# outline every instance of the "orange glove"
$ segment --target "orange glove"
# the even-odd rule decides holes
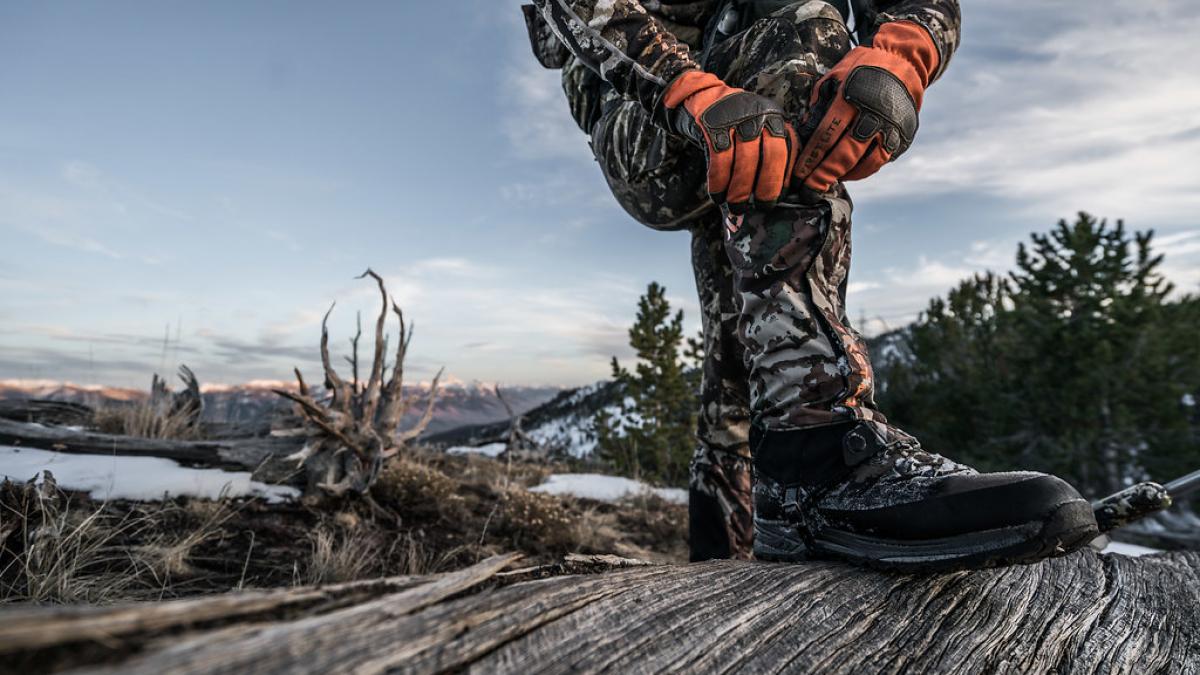
[[[743,213],[752,207],[769,208],[777,201],[790,178],[799,146],[798,137],[786,119],[783,109],[770,99],[726,84],[715,75],[697,70],[685,73],[674,80],[665,93],[663,104],[666,109],[675,111],[673,126],[705,149],[708,167],[708,193],[717,204],[726,203],[732,213]]]
[[[852,50],[817,83],[812,94],[810,116],[802,130],[808,138],[796,167],[795,176],[814,191],[825,192],[840,180],[858,180],[871,176],[885,164],[901,155],[911,144],[918,127],[918,115],[924,92],[936,70],[939,58],[936,46],[926,30],[913,22],[899,21],[884,24],[877,32],[870,46],[861,46]]]

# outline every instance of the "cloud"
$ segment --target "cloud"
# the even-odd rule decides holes
[[[933,85],[917,143],[907,157],[855,188],[860,199],[931,198],[950,192],[981,193],[1003,197],[1016,205],[1017,214],[1070,214],[1081,208],[1100,214],[1134,217],[1146,222],[1168,223],[1191,220],[1200,204],[1200,174],[1193,159],[1200,153],[1200,73],[1191,64],[1193,47],[1183,36],[1200,34],[1200,7],[1189,0],[1163,0],[1151,3],[1104,3],[1081,12],[1075,3],[1020,1],[972,6],[964,9],[964,45],[944,81]]]
[[[123,255],[102,242],[85,235],[61,229],[43,226],[32,230],[32,233],[44,241],[54,245],[70,248],[88,253],[99,254],[115,260],[123,259]]]
[[[561,86],[560,72],[542,68],[532,57],[524,57],[519,64],[508,65],[503,75],[503,116],[501,125],[513,152],[518,158],[535,160],[560,159],[584,162],[592,160],[583,133],[571,117]]]
[[[1178,294],[1193,294],[1200,293],[1200,228],[1192,228],[1179,231],[1170,231],[1155,237],[1152,243],[1155,251],[1164,254],[1164,260],[1160,270],[1175,286]]]
[[[103,188],[102,175],[98,168],[86,162],[79,160],[68,160],[61,166],[61,175],[65,181],[77,187],[92,190]]]
[[[503,23],[512,37],[501,65],[497,103],[502,115],[501,126],[514,156],[528,160],[568,160],[574,163],[587,163],[592,161],[585,136],[571,116],[561,85],[561,71],[543,68],[531,54],[524,25],[515,6],[500,3],[495,21]]]

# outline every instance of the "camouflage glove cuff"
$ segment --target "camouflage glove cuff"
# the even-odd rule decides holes
[[[727,204],[732,213],[743,213],[753,207],[768,208],[778,200],[791,174],[799,144],[795,132],[786,120],[784,110],[769,99],[738,88],[730,87],[714,75],[700,71],[688,71],[675,80],[667,90],[663,100],[663,107],[674,112],[672,124],[676,131],[690,138],[705,150],[708,167],[708,193],[717,204]]]
[[[840,180],[859,180],[874,174],[886,163],[900,156],[911,145],[919,125],[918,114],[924,93],[938,64],[937,48],[928,32],[915,23],[901,21],[886,24],[877,33],[871,47],[858,47],[846,55],[814,88],[809,117],[800,131],[807,139],[796,166],[795,177],[803,180],[806,187],[824,193]]]

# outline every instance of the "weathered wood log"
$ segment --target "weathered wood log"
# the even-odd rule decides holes
[[[879,573],[828,561],[786,565],[722,560],[685,566],[636,566],[600,574],[562,576],[512,583],[529,575],[501,572],[512,559],[498,557],[456,573],[402,581],[405,585],[353,604],[310,602],[319,588],[260,594],[110,608],[49,608],[0,611],[0,670],[76,668],[73,672],[156,673],[478,672],[482,673],[579,672],[1060,673],[1200,673],[1200,553],[1175,553],[1135,558],[1084,551],[1035,565],[931,575]],[[294,598],[283,617],[272,617],[260,600],[265,597]],[[114,629],[100,637],[106,616]],[[183,616],[188,606],[196,610],[194,622]],[[54,640],[37,640],[41,626]]]
[[[254,471],[257,479],[267,482],[282,482],[299,470],[296,463],[283,459],[298,450],[302,444],[302,439],[265,437],[211,441],[190,441],[140,438],[0,419],[0,445],[37,448],[69,453],[153,457],[171,459],[185,465]]]
[[[35,422],[47,424],[82,425],[90,422],[94,414],[93,409],[85,405],[62,401],[38,399],[10,399],[0,401],[0,418],[20,422]]]

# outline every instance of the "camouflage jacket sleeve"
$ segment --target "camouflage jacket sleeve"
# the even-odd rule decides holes
[[[648,13],[638,0],[534,0],[537,7],[553,31],[579,61],[597,73],[620,93],[639,102],[647,111],[656,112],[665,88],[682,72],[700,67],[690,54],[689,48],[667,29],[661,21]]]
[[[875,18],[875,29],[885,23],[893,21],[909,21],[919,24],[928,31],[937,47],[939,54],[938,68],[933,77],[934,81],[943,74],[959,43],[961,16],[958,0],[893,0],[889,2],[876,2],[878,13]]]

